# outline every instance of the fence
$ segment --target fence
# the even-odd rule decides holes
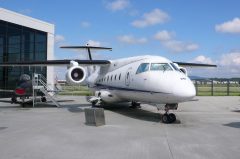
[[[204,80],[194,80],[193,83],[195,84],[196,90],[196,94],[199,96],[240,96],[240,81],[232,81],[228,80],[224,81]]]

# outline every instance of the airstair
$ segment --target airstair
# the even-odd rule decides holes
[[[55,105],[58,107],[60,107],[60,104],[57,102],[56,97],[56,92],[54,88],[49,85],[48,86],[47,80],[44,76],[40,74],[34,73],[32,78],[33,92],[33,108],[37,102],[35,97],[36,97],[38,92],[42,92],[45,96],[47,99],[51,100],[54,104]]]

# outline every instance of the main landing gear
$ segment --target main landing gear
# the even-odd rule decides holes
[[[162,116],[162,122],[164,123],[168,123],[166,124],[171,123],[172,123],[176,121],[176,115],[172,113],[169,113],[170,108],[171,109],[175,109],[176,110],[178,106],[178,104],[166,104],[165,107],[165,112]]]
[[[141,103],[133,101],[132,102],[130,108],[136,109],[137,108],[141,108]]]
[[[11,104],[16,103],[17,103],[17,98],[14,96],[12,96],[11,100]]]

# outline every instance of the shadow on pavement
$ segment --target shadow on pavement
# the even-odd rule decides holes
[[[63,105],[59,108],[67,108],[69,112],[75,113],[84,112],[84,108],[93,106],[90,104],[70,104],[68,105]]]
[[[233,122],[226,124],[222,124],[225,126],[231,127],[234,128],[240,128],[240,122]]]
[[[103,107],[105,109],[125,116],[128,117],[135,119],[146,121],[155,122],[161,122],[161,120],[162,114],[161,114],[158,112],[153,112],[139,108],[133,109],[134,108],[129,108],[129,106],[128,104],[124,104],[120,105],[120,104],[118,105],[107,105]],[[180,124],[181,122],[181,121],[177,119],[174,123],[170,123],[173,124]]]
[[[135,108],[137,109],[129,108],[129,106],[124,104],[125,105],[113,105],[111,106],[107,105],[103,107],[105,109],[113,112],[116,113],[132,118],[140,120],[155,122],[160,122],[161,120],[161,115],[162,114],[149,111],[143,109]]]
[[[232,112],[236,112],[240,113],[240,110],[238,109],[236,110],[232,110]]]

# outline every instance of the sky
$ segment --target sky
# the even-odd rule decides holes
[[[55,59],[67,59],[86,58],[86,53],[60,49],[59,47],[65,45],[84,45],[88,44],[98,46],[112,47],[113,51],[98,52],[93,54],[95,59],[115,59],[143,55],[154,55],[163,56],[173,61],[193,62],[215,64],[219,66],[215,69],[188,69],[189,75],[205,77],[240,77],[240,14],[239,10],[240,0],[203,0],[199,1],[193,0],[97,0],[63,0],[59,1],[55,0],[0,0],[0,7],[7,9],[51,23],[55,25]]]

